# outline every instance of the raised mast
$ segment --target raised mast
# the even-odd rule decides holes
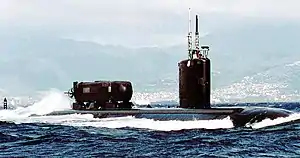
[[[196,26],[195,31],[195,46],[197,58],[199,58],[200,49],[199,45],[200,47],[200,43],[199,30],[198,23],[199,25],[198,20],[198,15],[196,15],[196,23],[195,28]]]
[[[193,57],[192,41],[192,37],[191,26],[191,18],[190,17],[191,11],[190,7],[189,10],[189,15],[188,30],[188,37],[187,35],[188,39],[188,55],[189,59],[192,59]]]

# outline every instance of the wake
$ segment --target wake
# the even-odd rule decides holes
[[[0,110],[0,121],[13,122],[17,124],[24,123],[43,123],[59,125],[73,126],[78,127],[82,127],[111,128],[122,128],[126,127],[144,129],[148,129],[160,131],[171,131],[187,129],[229,129],[234,127],[232,122],[229,117],[223,119],[207,120],[179,121],[180,120],[162,121],[153,120],[151,119],[137,118],[130,116],[124,117],[108,118],[98,119],[100,118],[95,118],[90,114],[77,114],[54,116],[32,116],[35,115],[44,115],[50,113],[54,111],[63,110],[67,110],[71,109],[71,100],[60,91],[48,91],[45,95],[41,100],[29,106],[25,107],[20,106],[15,109],[11,110]],[[294,114],[286,118],[278,118],[274,120],[266,119],[258,123],[251,124],[246,126],[251,128],[256,129],[273,126],[293,121],[300,119],[300,114]]]

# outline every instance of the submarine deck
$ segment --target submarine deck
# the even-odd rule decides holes
[[[131,115],[140,114],[209,114],[224,115],[228,115],[232,114],[236,112],[239,112],[243,110],[243,108],[219,108],[199,109],[192,109],[174,108],[140,108],[136,109],[122,109],[92,110],[72,110],[56,111],[52,112],[46,115],[63,115],[80,113],[81,114],[108,114],[126,114],[128,115],[133,114]]]
[[[249,122],[260,121],[266,118],[274,119],[280,117],[286,117],[293,113],[287,110],[273,108],[251,107],[214,107],[216,108],[202,109],[195,109],[173,108],[145,108],[121,109],[83,110],[68,110],[54,111],[43,116],[63,115],[80,114],[92,114],[94,118],[108,118],[117,117],[132,116],[136,118],[150,119],[155,120],[163,121],[174,120],[187,121],[202,120],[223,119],[229,117],[232,121],[234,126],[243,126]]]

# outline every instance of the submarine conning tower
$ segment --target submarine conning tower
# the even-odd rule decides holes
[[[210,77],[211,75],[210,60],[208,57],[209,46],[202,46],[200,48],[198,24],[198,15],[196,15],[195,38],[195,46],[193,49],[192,42],[191,22],[190,13],[190,8],[189,10],[189,29],[187,39],[188,37],[188,59],[183,60],[178,63],[179,69],[179,107],[182,108],[201,109],[210,108],[210,102],[211,84]]]

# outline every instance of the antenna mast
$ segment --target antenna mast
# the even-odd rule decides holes
[[[188,37],[187,35],[188,39],[188,53],[189,59],[191,59],[193,58],[192,54],[193,56],[192,51],[193,51],[192,48],[192,39],[191,24],[191,18],[190,17],[191,11],[190,7],[189,10],[189,16],[188,31]]]
[[[198,15],[196,15],[196,26],[195,30],[196,28],[195,33],[195,44],[196,54],[199,59],[200,55],[199,57],[200,53],[199,55],[200,52],[200,47],[199,49],[200,43],[199,31],[198,24],[199,24],[198,21]]]

